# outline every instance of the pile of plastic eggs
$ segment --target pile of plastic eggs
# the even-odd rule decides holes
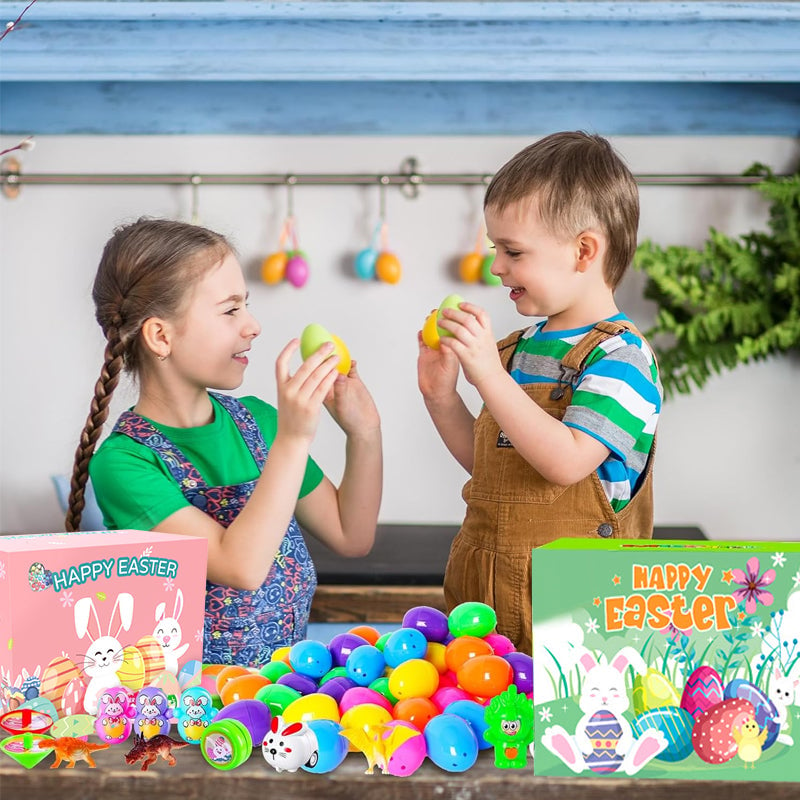
[[[313,773],[335,770],[349,752],[364,752],[371,772],[374,763],[385,772],[401,776],[412,774],[428,758],[444,771],[461,772],[475,764],[479,750],[491,747],[484,737],[484,705],[514,684],[518,693],[532,697],[532,658],[516,650],[510,640],[495,632],[496,615],[491,606],[470,601],[455,608],[449,615],[428,606],[413,607],[405,614],[400,628],[382,635],[373,627],[363,624],[333,637],[328,644],[308,639],[276,651],[269,663],[257,670],[234,666],[205,665],[193,682],[208,690],[224,718],[245,700],[266,704],[275,733],[314,734],[318,745],[314,761],[295,765]],[[267,721],[262,721],[251,745],[261,745],[267,762],[280,769],[275,747],[268,747],[269,731],[260,739]]]

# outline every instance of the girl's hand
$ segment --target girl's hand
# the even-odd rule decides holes
[[[460,364],[468,381],[480,389],[480,384],[503,371],[488,313],[480,307],[468,302],[462,302],[458,309],[448,308],[443,310],[439,326],[454,335],[441,338],[441,351],[454,355]]]
[[[333,343],[327,342],[315,353],[303,362],[294,374],[290,374],[289,365],[290,359],[299,347],[299,338],[291,340],[281,352],[276,361],[276,371],[278,415],[278,432],[289,437],[311,440],[315,435],[320,413],[324,400],[331,390],[339,374],[336,368],[339,360],[338,356],[333,355]]]
[[[453,351],[441,348],[437,350],[429,347],[423,342],[421,330],[417,335],[419,345],[417,366],[418,378],[418,386],[426,401],[439,402],[445,400],[451,400],[456,393],[459,365],[458,360]]]
[[[377,430],[380,426],[380,417],[373,399],[360,377],[357,370],[357,364],[354,360],[347,376],[337,373],[332,389],[325,399],[325,406],[333,418],[347,435]]]

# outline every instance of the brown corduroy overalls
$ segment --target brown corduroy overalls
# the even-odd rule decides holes
[[[452,544],[444,580],[444,593],[448,610],[465,601],[485,602],[497,612],[497,631],[511,639],[520,651],[531,653],[531,549],[561,537],[652,538],[653,521],[652,473],[655,450],[655,439],[641,483],[633,498],[618,514],[613,511],[596,472],[568,487],[550,483],[519,455],[484,406],[476,420],[473,471],[461,494],[468,505],[464,522]],[[640,335],[629,323],[600,321],[562,360],[564,379],[561,385],[533,383],[520,387],[550,415],[561,420],[572,398],[571,382],[580,374],[590,353],[603,341],[628,329]],[[516,332],[497,343],[506,370],[523,331]]]

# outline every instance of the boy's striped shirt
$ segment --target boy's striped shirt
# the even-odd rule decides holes
[[[662,390],[654,357],[648,345],[635,333],[626,331],[604,341],[589,354],[582,373],[572,379],[573,397],[563,419],[564,424],[583,431],[602,442],[610,451],[609,457],[598,467],[598,476],[615,513],[626,506],[636,489],[651,449],[662,400]],[[524,333],[512,358],[509,372],[519,384],[536,383],[557,384],[562,375],[561,360],[593,327],[551,332],[543,331],[546,320],[533,326]],[[622,313],[611,317],[609,321],[627,320]]]

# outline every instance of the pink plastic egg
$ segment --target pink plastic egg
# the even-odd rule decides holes
[[[308,264],[302,256],[296,255],[287,260],[285,271],[285,277],[291,284],[297,288],[303,287],[308,280],[309,272]]]

